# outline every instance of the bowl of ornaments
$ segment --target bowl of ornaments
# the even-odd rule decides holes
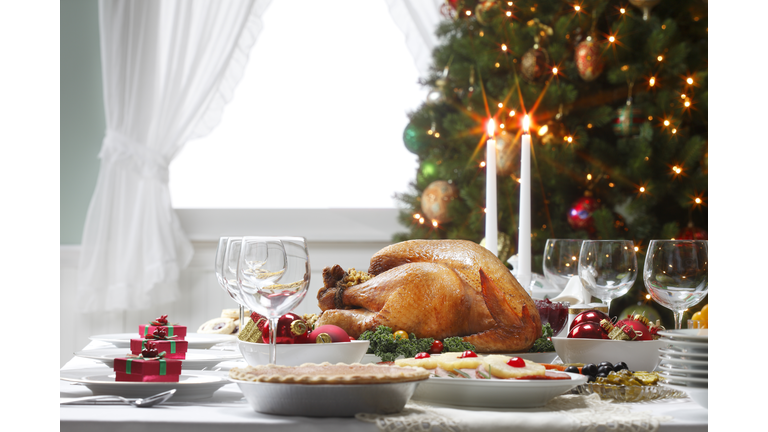
[[[620,320],[612,319],[605,313],[598,310],[587,310],[577,315],[570,325],[567,337],[552,337],[551,339],[558,355],[565,364],[597,365],[604,362],[624,362],[630,370],[651,372],[656,369],[660,361],[659,349],[664,347],[665,343],[661,339],[657,332],[664,329],[659,322],[651,323],[644,315],[630,314]]]
[[[299,366],[305,363],[359,363],[368,349],[370,341],[365,340],[355,340],[339,327],[334,325],[315,326],[318,316],[314,314],[299,315],[294,313],[288,313],[279,318],[275,335],[277,364],[287,366]],[[266,318],[254,312],[250,320],[238,335],[238,347],[247,363],[252,366],[269,365],[269,352],[270,324]]]

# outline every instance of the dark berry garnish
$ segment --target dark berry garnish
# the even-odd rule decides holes
[[[614,365],[612,363],[605,361],[598,364],[598,368],[600,368],[602,366],[609,366],[612,370],[614,369]]]
[[[614,371],[624,370],[628,370],[628,367],[626,363],[624,362],[619,362],[614,365]]]
[[[595,376],[591,375],[587,375],[588,379],[587,383],[588,382],[595,382],[596,380]]]
[[[578,367],[574,366],[569,366],[565,368],[564,372],[574,373],[578,374],[579,372],[579,371]]]
[[[597,372],[597,366],[594,364],[587,364],[582,367],[582,372],[581,370],[582,375],[596,376]]]
[[[596,374],[596,378],[603,378],[607,377],[607,374],[605,373],[599,372]]]
[[[611,372],[615,371],[614,370],[612,366],[604,365],[602,365],[597,368],[597,374],[603,374],[606,376]]]

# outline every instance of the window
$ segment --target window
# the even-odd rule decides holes
[[[419,74],[404,42],[404,36],[394,23],[383,0],[362,2],[353,0],[325,2],[306,0],[273,0],[263,17],[264,27],[251,52],[248,67],[232,101],[226,106],[221,123],[209,136],[188,143],[170,166],[170,190],[174,208],[252,208],[256,209],[337,208],[395,208],[395,192],[405,192],[418,167],[416,156],[405,150],[401,135],[408,121],[406,114],[420,105],[427,93],[417,82]]]

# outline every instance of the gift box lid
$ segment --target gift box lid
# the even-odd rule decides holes
[[[146,346],[146,342],[154,342],[156,345],[159,351],[165,351],[170,354],[188,352],[188,341],[184,340],[168,340],[146,339],[130,339],[130,349],[133,354],[140,354]]]
[[[114,371],[128,374],[147,375],[180,375],[182,364],[181,360],[158,358],[146,359],[125,357],[127,358],[116,358],[114,361]]]

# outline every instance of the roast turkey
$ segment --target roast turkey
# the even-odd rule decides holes
[[[527,352],[541,333],[541,321],[534,302],[501,261],[488,250],[474,242],[462,240],[412,240],[395,244],[382,249],[373,256],[367,273],[343,270],[339,265],[323,269],[324,286],[318,293],[318,302],[322,312],[316,325],[333,324],[344,329],[353,337],[382,325],[412,333],[419,337],[430,337],[441,340],[447,337],[458,336],[473,344],[480,353]]]

